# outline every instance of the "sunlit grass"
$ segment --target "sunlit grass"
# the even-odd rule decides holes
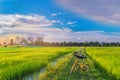
[[[40,80],[42,79],[42,77],[48,80],[52,79],[51,78],[50,76],[53,76],[54,79],[59,80],[64,80],[68,79],[70,70],[72,65],[74,61],[74,58],[70,58],[74,55],[68,55],[69,57],[64,58],[58,61],[58,63],[54,66],[52,67],[47,64],[49,64],[58,58],[64,55],[69,53],[73,53],[76,49],[80,49],[79,48],[71,47],[72,48],[66,47],[38,47],[34,48],[18,47],[20,48],[14,47],[6,48],[0,48],[0,80],[12,80],[17,79],[21,80],[22,77],[31,73],[39,71],[39,70],[45,68],[47,65],[49,71],[46,72],[39,77],[41,77]],[[83,80],[88,78],[92,80],[96,79],[97,80],[116,79],[114,78],[113,78],[108,77],[110,76],[103,73],[107,71],[112,76],[116,76],[119,80],[120,72],[120,67],[119,69],[120,63],[120,48],[118,47],[89,47],[85,49],[87,53],[92,59],[90,59],[88,58],[87,64],[88,62],[90,66],[90,74],[87,74],[80,71],[75,71],[71,77],[72,78],[76,79],[74,80],[82,79],[84,79]],[[100,65],[103,68],[99,68]],[[52,73],[51,71],[52,68]],[[93,62],[92,60],[93,58]],[[95,67],[96,66],[98,67]]]
[[[64,69],[66,65],[69,65],[67,64],[69,62],[72,56],[71,56],[71,54],[68,54],[68,55],[61,58],[59,60],[56,61],[56,63],[54,65],[49,64],[48,66],[46,67],[45,72],[42,73],[39,75],[39,78],[35,80],[60,80],[57,78],[61,75],[59,75],[60,73],[63,74],[65,72],[61,71],[61,69]],[[66,76],[64,76],[65,78]],[[69,68],[68,71],[69,71]],[[58,75],[59,75],[59,76]]]
[[[85,61],[85,63],[88,63],[90,68],[89,67],[89,71],[88,72],[84,71],[81,70],[77,68],[78,67],[76,64],[75,68],[76,67],[76,69],[71,75],[70,72],[75,59],[74,55],[72,53],[65,56],[66,57],[61,58],[57,61],[55,65],[48,65],[46,69],[45,68],[44,72],[40,73],[39,78],[34,79],[37,80],[110,80],[110,78],[107,79],[105,75],[103,75],[103,73],[98,71],[98,70],[99,69],[95,68],[95,64],[94,64],[93,60],[88,57]],[[81,62],[81,59],[78,59],[79,62]],[[78,50],[80,51],[83,49]]]
[[[51,62],[53,60],[63,55],[73,51],[74,50],[76,49],[74,48],[70,48],[50,47],[52,48],[48,47],[44,48],[45,47],[41,48],[24,48],[26,47],[22,48],[22,47],[20,48],[0,48],[0,80],[9,80],[18,79],[25,75],[26,75],[35,71],[40,70],[40,68],[47,66],[47,64]]]
[[[106,48],[101,47],[97,48],[93,47],[89,48],[86,48],[86,50],[90,57],[91,57],[99,64],[100,64],[101,67],[105,68],[105,69],[108,73],[117,77],[117,79],[120,79],[120,47],[104,47]]]

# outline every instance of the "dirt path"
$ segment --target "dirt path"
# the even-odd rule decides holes
[[[70,59],[66,61],[68,62],[62,62],[64,63],[60,64],[62,66],[57,67],[55,66],[59,64],[59,62],[54,66],[53,66],[52,70],[53,68],[52,72],[49,72],[49,70],[46,71],[47,74],[42,78],[44,79],[40,79],[40,78],[37,80],[109,80],[105,77],[106,76],[102,74],[104,73],[102,73],[98,70],[97,69],[95,66],[94,62],[90,59],[90,58],[86,60],[90,67],[89,73],[87,73],[83,71],[78,70],[73,72],[70,76],[70,73],[71,67],[74,62],[74,59],[76,58],[69,57]],[[57,69],[54,69],[55,68]]]
[[[99,72],[95,67],[92,61],[93,60],[88,59],[88,64],[90,65],[90,69],[89,72],[81,71],[80,70],[74,71],[70,76],[70,73],[71,67],[74,62],[74,59],[71,59],[69,63],[68,61],[68,65],[66,65],[62,70],[61,68],[60,73],[57,73],[56,76],[58,76],[56,80],[106,80],[106,78],[102,75],[103,74]]]

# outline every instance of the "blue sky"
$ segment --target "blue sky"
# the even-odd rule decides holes
[[[4,39],[9,38],[7,37],[13,38],[16,36],[21,36],[25,37],[32,36],[43,36],[46,42],[47,41],[109,41],[119,41],[120,39],[120,1],[116,0],[96,0],[92,1],[88,0],[0,0],[0,34],[1,40]]]

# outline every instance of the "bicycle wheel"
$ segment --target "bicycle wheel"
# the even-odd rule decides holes
[[[70,74],[72,74],[75,68],[75,64],[73,64],[71,70]]]
[[[84,67],[86,72],[89,72],[89,64],[85,64],[85,66]]]

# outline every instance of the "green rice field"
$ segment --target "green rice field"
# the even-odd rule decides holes
[[[51,47],[52,48],[46,47],[48,48],[0,48],[0,80],[12,80],[16,79],[16,80],[22,77],[23,76],[38,70],[41,68],[45,67],[46,65],[57,58],[59,58],[59,57],[69,53],[75,50],[75,48],[61,48],[63,47],[59,48]]]
[[[0,50],[0,80],[120,80],[120,47],[88,47],[84,48],[76,47],[18,47],[7,47],[5,48],[1,47]],[[83,54],[87,56],[87,58],[85,61],[85,63],[89,64],[89,72],[81,71],[83,70],[75,70],[71,75],[70,72],[71,68],[74,63],[75,59],[75,58],[73,54],[74,51],[82,52]],[[42,72],[39,72],[37,76],[36,77],[34,73],[35,73],[41,70],[42,68]],[[30,74],[31,74],[30,77],[28,77],[26,76]],[[83,61],[79,59],[79,62]],[[33,78],[30,78],[31,77]]]
[[[120,47],[109,47],[103,48],[105,47],[97,48],[93,47],[91,48],[86,48],[86,50],[88,54],[92,59],[96,61],[97,64],[95,65],[98,65],[98,68],[102,67],[103,68],[111,75],[113,75],[118,79],[120,79]]]

